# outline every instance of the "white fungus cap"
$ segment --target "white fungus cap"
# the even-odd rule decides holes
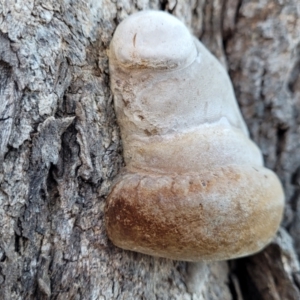
[[[171,15],[163,12],[151,11],[144,11],[133,15],[123,21],[122,26],[118,26],[114,34],[113,41],[115,58],[123,65],[129,67],[133,67],[162,68],[175,68],[187,64],[195,59],[197,52],[191,35],[183,23]]]
[[[116,30],[110,46],[109,57],[111,87],[114,97],[114,105],[121,132],[126,167],[117,178],[107,199],[105,218],[107,233],[112,242],[119,247],[151,255],[189,261],[210,260],[221,260],[244,256],[259,251],[271,240],[279,226],[282,216],[284,204],[284,193],[276,174],[264,167],[260,150],[251,140],[237,103],[229,76],[221,64],[197,39],[193,38],[183,23],[167,13],[155,11],[145,11],[131,15],[121,23]]]

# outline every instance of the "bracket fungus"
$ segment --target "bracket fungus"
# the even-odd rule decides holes
[[[152,11],[143,11],[130,16],[117,27],[110,45],[109,54],[110,76],[116,114],[121,131],[126,166],[117,177],[108,196],[105,212],[105,220],[108,236],[113,243],[121,248],[156,256],[189,261],[222,260],[245,256],[257,252],[270,242],[277,230],[281,221],[284,203],[284,196],[281,184],[276,175],[264,167],[261,152],[249,138],[248,131],[238,107],[231,82],[225,70],[215,57],[198,41],[178,19],[164,12]]]

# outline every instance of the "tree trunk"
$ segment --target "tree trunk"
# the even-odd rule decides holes
[[[176,0],[163,1],[153,0],[88,1],[78,0],[1,0],[0,5],[0,299],[219,299],[263,299],[300,299],[300,269],[297,255],[300,251],[300,6],[298,0]],[[262,252],[251,257],[227,262],[201,263],[188,263],[156,258],[119,249],[107,239],[103,221],[105,199],[112,181],[122,166],[122,145],[113,107],[109,83],[107,49],[115,28],[126,16],[140,10],[149,8],[169,11],[183,21],[220,60],[227,68],[233,81],[237,98],[253,139],[261,149],[267,166],[278,174],[285,188],[286,208],[282,227],[273,242]]]

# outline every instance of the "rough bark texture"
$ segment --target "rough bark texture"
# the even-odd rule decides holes
[[[129,0],[112,1],[104,0],[15,0],[0,0],[0,299],[206,299],[296,299],[300,299],[300,270],[298,256],[300,252],[300,6],[298,0],[191,0],[187,1]],[[149,8],[166,10],[183,20],[228,69],[233,81],[238,101],[253,138],[263,152],[266,164],[279,175],[284,185],[287,201],[283,226],[272,244],[255,256],[229,262],[205,263],[186,263],[156,258],[118,249],[108,241],[103,224],[103,209],[110,184],[122,165],[122,146],[115,118],[109,86],[108,62],[106,51],[115,28],[120,21],[133,12]]]

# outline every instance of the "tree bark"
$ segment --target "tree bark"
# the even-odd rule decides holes
[[[300,299],[300,270],[298,256],[300,252],[300,12],[299,0],[187,0],[122,0],[118,1],[94,0],[15,0],[0,0],[0,299],[217,299],[263,299]],[[228,70],[233,82],[237,98],[253,139],[261,149],[267,166],[278,174],[285,188],[286,204],[284,220],[276,238],[264,251],[251,257],[227,262],[201,263],[189,263],[157,258],[118,249],[107,239],[103,221],[103,210],[111,182],[123,165],[121,140],[115,117],[109,83],[107,49],[115,28],[126,16],[143,9],[155,9],[166,10],[181,19],[191,30],[220,60]]]

